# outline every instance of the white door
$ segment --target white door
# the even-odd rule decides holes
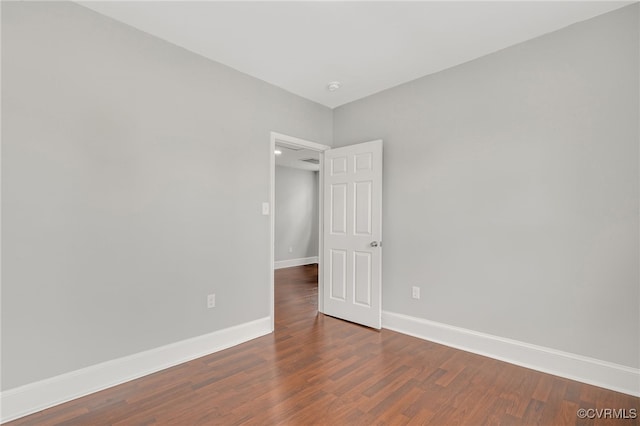
[[[373,141],[324,151],[324,202],[323,251],[324,313],[333,316],[377,329],[381,329],[381,255],[382,223],[381,219],[382,201],[382,140]]]

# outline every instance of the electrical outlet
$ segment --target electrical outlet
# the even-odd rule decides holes
[[[216,298],[215,294],[209,294],[207,297],[207,308],[214,308],[216,305]]]
[[[415,299],[420,299],[420,288],[416,286],[413,286],[412,289],[412,298]]]
[[[293,252],[293,247],[289,247],[288,252],[291,253]]]

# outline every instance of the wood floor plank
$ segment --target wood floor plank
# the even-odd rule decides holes
[[[640,415],[640,399],[630,396],[542,373],[386,330],[377,331],[319,314],[317,310],[317,266],[311,265],[277,270],[275,280],[276,315],[274,333],[251,341],[49,409],[8,423],[12,426],[25,425],[51,426],[150,425],[350,425],[533,425],[639,426],[639,419],[577,418],[577,409],[634,409]]]

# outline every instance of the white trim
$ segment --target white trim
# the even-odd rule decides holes
[[[271,323],[271,330],[275,331],[275,285],[273,267],[275,260],[275,176],[275,149],[276,133],[271,132],[269,148],[269,203],[270,207],[269,228],[269,246],[268,251],[269,253],[268,276],[270,288],[269,295],[269,304]]]
[[[263,318],[164,346],[102,363],[9,390],[0,393],[0,404],[2,410],[0,422],[4,423],[68,401],[183,363],[242,343],[270,333],[270,318]]]
[[[269,188],[270,220],[269,257],[269,266],[268,273],[270,285],[270,306],[271,330],[275,330],[275,287],[273,270],[275,266],[275,221],[274,217],[275,201],[275,157],[274,153],[276,141],[281,144],[309,149],[320,153],[319,192],[319,254],[317,263],[321,266],[323,261],[322,257],[323,213],[323,165],[324,157],[323,152],[332,147],[325,145],[272,131],[270,134],[269,174],[270,190]],[[318,287],[318,311],[323,313],[323,281],[322,268],[319,266]]]
[[[319,158],[318,191],[318,299],[317,306],[318,312],[323,313],[325,312],[324,307],[324,270],[323,272],[324,240],[323,236],[324,234],[324,163],[325,151],[319,153]]]
[[[292,267],[313,264],[318,263],[318,256],[314,256],[312,257],[302,258],[285,260],[279,261],[274,262],[274,269],[279,269]]]
[[[580,355],[531,344],[436,322],[386,311],[382,312],[383,328],[384,328],[441,344],[543,372],[635,396],[640,396],[640,369],[625,366]]]
[[[271,139],[280,143],[287,145],[292,145],[295,147],[303,147],[307,149],[319,152],[322,152],[331,148],[330,146],[325,145],[295,137],[290,136],[275,132],[271,132]]]

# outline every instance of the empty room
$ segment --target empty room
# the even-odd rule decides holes
[[[0,423],[11,425],[481,425],[640,425],[640,3],[631,1],[290,1],[53,1],[1,1],[1,294]]]

